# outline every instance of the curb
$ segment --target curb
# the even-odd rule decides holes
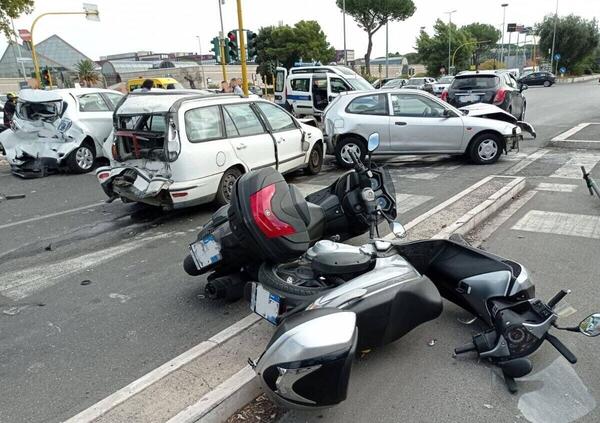
[[[204,423],[223,422],[235,412],[259,395],[262,391],[255,378],[253,370],[247,367],[236,374],[217,387],[219,394],[214,396],[221,399],[216,403],[217,398],[212,397],[212,392],[206,395],[195,404],[174,417],[167,423],[187,423],[200,422]],[[479,182],[408,223],[405,227],[409,229],[414,227],[436,213],[442,210],[447,206],[459,200],[493,178],[513,178],[511,182],[490,196],[484,201],[472,209],[452,224],[436,234],[431,238],[447,238],[453,233],[465,234],[473,229],[495,213],[526,187],[526,177],[518,177],[494,175],[484,178]],[[246,374],[247,369],[251,371],[251,375]],[[389,235],[385,238],[394,238]]]
[[[592,140],[569,139],[590,125],[599,125],[600,123],[596,122],[585,122],[577,125],[551,139],[550,144],[554,147],[562,148],[589,149],[597,150],[600,149],[600,141]]]
[[[560,78],[560,77],[556,79],[556,84],[565,84],[578,83],[590,81],[597,80],[600,78],[600,74],[597,74],[593,75],[589,75],[581,77],[574,77]]]

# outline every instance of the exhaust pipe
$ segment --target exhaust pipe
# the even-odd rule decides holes
[[[243,297],[245,282],[238,276],[226,276],[224,277],[219,277],[208,281],[205,287],[205,295],[209,298],[215,300],[223,299],[229,302],[237,301]]]

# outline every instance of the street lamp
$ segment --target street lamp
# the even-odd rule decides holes
[[[505,34],[505,30],[506,26],[505,27],[506,17],[506,7],[510,4],[506,3],[500,4],[503,9],[503,14],[502,33],[502,42],[501,53],[501,57],[500,61],[504,63],[504,45],[505,37],[504,39]]]
[[[221,6],[225,4],[225,0],[218,0],[219,8],[220,21],[221,31],[219,35],[220,54],[221,58],[221,63],[223,79],[225,81],[227,81],[226,63],[225,58],[225,48],[223,19],[222,10]]]
[[[345,0],[343,0],[342,4],[343,12],[343,39],[344,59],[344,63],[346,67],[348,64],[347,56],[346,35],[346,11]]]
[[[448,35],[449,40],[448,41],[448,67],[447,72],[448,76],[450,74],[451,58],[451,26],[452,22],[451,18],[453,13],[457,12],[457,10],[451,10],[453,11],[444,12],[449,15]]]
[[[35,18],[32,24],[30,32],[30,37],[32,57],[36,79],[40,84],[40,75],[39,64],[37,59],[37,55],[35,49],[35,45],[33,35],[35,26],[39,19],[45,16],[54,15],[85,15],[86,19],[93,21],[99,21],[99,15],[98,6],[94,4],[83,3],[83,12],[52,12],[44,13]]]
[[[197,35],[196,38],[198,39],[199,53],[200,63],[202,78],[202,83],[201,88],[206,88],[206,82],[203,64],[202,58],[202,54],[201,39],[199,35]]]
[[[558,5],[559,1],[557,0],[556,3],[556,7],[553,32],[553,37],[551,53],[551,58],[550,69],[552,72],[555,52],[555,47],[556,33],[557,23],[558,15],[557,17],[558,9]]]

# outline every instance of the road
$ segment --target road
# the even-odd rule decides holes
[[[0,400],[0,422],[53,422],[68,418],[247,315],[248,307],[242,302],[228,304],[205,299],[203,295],[204,278],[191,278],[182,271],[181,262],[198,230],[215,209],[210,205],[179,212],[163,213],[144,207],[119,203],[103,204],[104,197],[93,175],[58,175],[36,180],[21,180],[10,175],[6,167],[0,167],[0,192],[7,194],[26,194],[26,198],[0,203],[0,374],[4,388]],[[443,156],[399,158],[389,163],[399,193],[401,220],[410,220],[488,175],[501,174],[556,135],[581,122],[597,120],[597,94],[589,93],[600,88],[592,83],[529,89],[527,118],[538,130],[538,140],[525,142],[521,153],[512,155],[491,166],[473,166],[458,158]],[[327,166],[322,174],[311,178],[298,174],[287,179],[308,192],[326,185],[340,173],[332,166]],[[443,382],[452,375],[441,370],[446,365],[441,361],[438,376]],[[465,381],[473,371],[470,363],[462,365]],[[461,339],[457,327],[447,343]],[[421,353],[417,345],[406,354]],[[420,376],[433,379],[433,373]]]

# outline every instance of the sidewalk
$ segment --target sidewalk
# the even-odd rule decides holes
[[[600,74],[595,74],[593,75],[588,75],[577,77],[557,77],[556,79],[556,83],[559,84],[566,84],[583,82],[595,80],[599,80],[600,78]]]

